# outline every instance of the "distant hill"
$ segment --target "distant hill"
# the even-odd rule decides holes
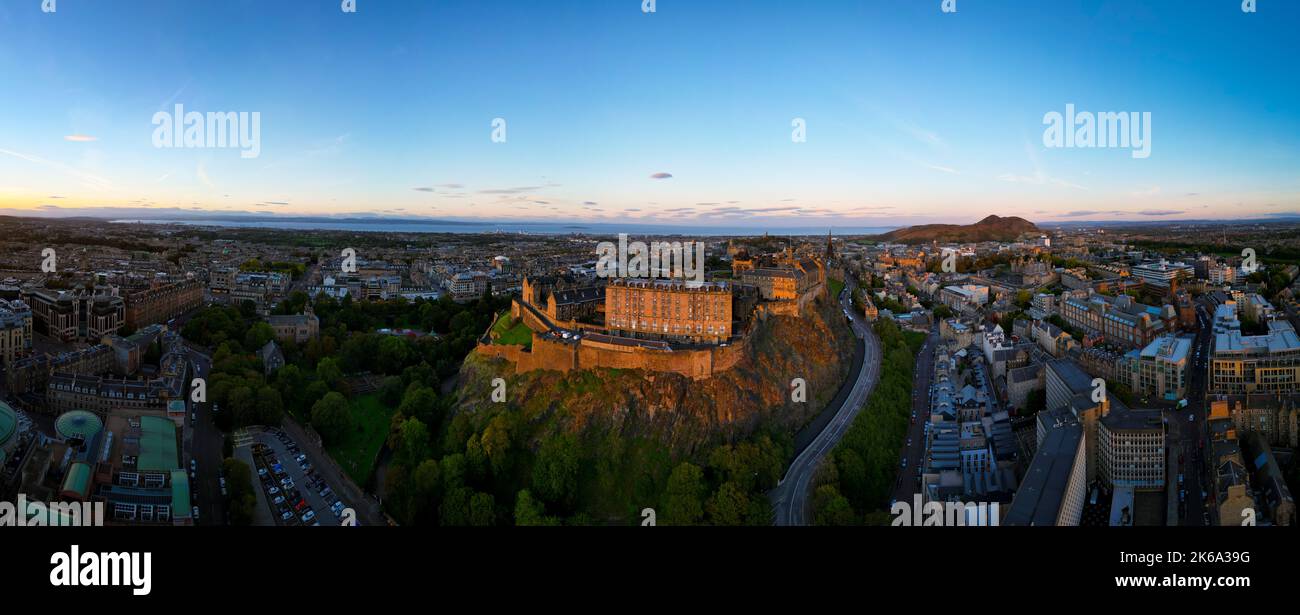
[[[908,227],[892,231],[881,236],[885,240],[902,243],[915,244],[934,242],[955,242],[1012,241],[1024,233],[1033,233],[1042,232],[1036,225],[1020,217],[1002,217],[991,215],[972,225],[933,224]]]

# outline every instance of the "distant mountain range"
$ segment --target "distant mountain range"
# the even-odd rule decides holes
[[[976,223],[969,225],[935,224],[923,225],[901,228],[882,235],[881,238],[893,242],[912,244],[935,242],[957,242],[1012,241],[1025,233],[1037,233],[1042,231],[1036,225],[1020,217],[1000,217],[996,215],[991,215]]]

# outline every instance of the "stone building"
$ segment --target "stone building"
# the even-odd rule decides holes
[[[27,303],[31,308],[35,330],[61,342],[96,342],[106,335],[116,333],[125,322],[125,308],[123,299],[103,289],[72,291],[40,288],[30,290],[27,294]]]
[[[295,343],[302,344],[317,338],[319,334],[319,319],[314,313],[310,304],[308,304],[303,314],[293,315],[275,315],[267,316],[266,320],[274,330],[276,339],[284,343]]]
[[[128,294],[125,301],[125,321],[128,329],[137,329],[152,324],[164,323],[202,305],[203,299],[203,285],[195,280],[186,280],[181,282],[156,285],[148,289]]]
[[[629,337],[712,344],[726,342],[732,334],[732,289],[727,283],[713,282],[694,287],[677,281],[628,279],[619,278],[611,281],[606,290],[606,328],[613,333]]]

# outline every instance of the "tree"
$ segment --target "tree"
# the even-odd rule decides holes
[[[256,395],[250,386],[238,386],[231,389],[226,400],[226,406],[233,417],[235,425],[251,425],[257,423]]]
[[[399,374],[405,366],[411,353],[407,343],[403,338],[392,336],[385,336],[380,340],[375,358],[375,363],[379,372],[387,374]]]
[[[238,526],[246,526],[252,523],[256,498],[253,486],[251,470],[247,464],[234,458],[225,458],[222,463],[222,474],[226,477],[229,501],[230,524]],[[192,489],[197,487],[192,485]]]
[[[510,465],[510,436],[509,423],[505,416],[498,414],[489,422],[480,439],[482,448],[491,465],[494,476],[504,476]]]
[[[317,377],[332,389],[336,389],[338,384],[343,379],[343,374],[337,360],[332,357],[327,357],[320,360],[317,366]]]
[[[495,524],[495,502],[494,498],[491,494],[479,492],[475,492],[471,497],[469,504],[469,524],[473,526],[490,526]]]
[[[541,447],[534,467],[532,484],[542,498],[547,502],[570,508],[576,495],[579,466],[578,444],[575,437],[569,434],[565,434],[545,440]]]
[[[290,404],[300,396],[301,390],[306,383],[306,379],[300,367],[294,364],[289,364],[276,371],[274,375],[274,385],[281,393],[282,400]]]
[[[440,514],[441,524],[445,526],[464,526],[469,525],[471,517],[471,499],[474,491],[466,487],[458,487],[449,491],[440,506]]]
[[[704,481],[703,471],[698,467],[686,461],[674,468],[668,479],[665,495],[664,508],[664,519],[666,523],[677,525],[687,525],[699,523],[704,517],[704,500],[708,493],[708,488]]]
[[[415,417],[429,424],[437,424],[441,422],[441,418],[438,414],[437,395],[432,389],[414,383],[405,392],[398,407],[398,412],[409,417]]]
[[[394,376],[390,376],[383,379],[379,388],[379,398],[382,403],[387,406],[394,407],[401,403],[405,391],[405,387],[401,378]]]
[[[708,500],[706,506],[711,522],[717,525],[743,525],[749,511],[750,505],[748,496],[740,486],[733,482],[725,482],[719,488]]]
[[[814,521],[815,525],[831,525],[836,526],[855,525],[855,515],[848,498],[841,495],[834,485],[828,484],[818,487],[814,496],[814,506],[815,514]]]
[[[429,441],[429,432],[426,425],[417,418],[409,418],[402,424],[402,445],[400,450],[401,458],[406,465],[414,467],[430,457],[431,453]]]
[[[311,423],[326,443],[334,443],[340,440],[343,436],[352,427],[352,420],[347,399],[337,392],[330,392],[312,406]]]
[[[259,321],[248,328],[248,330],[244,337],[244,347],[250,351],[260,349],[270,341],[275,339],[275,333],[271,326],[265,322]]]
[[[266,425],[277,425],[282,421],[284,407],[280,393],[273,387],[267,385],[258,389],[256,404],[258,419],[259,423]]]
[[[525,489],[520,491],[517,496],[514,514],[516,525],[521,526],[552,526],[559,525],[558,518],[545,516],[545,508],[542,502],[535,499],[529,490]]]

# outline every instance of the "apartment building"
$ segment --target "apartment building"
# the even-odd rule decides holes
[[[1138,396],[1158,398],[1170,401],[1181,399],[1187,395],[1188,373],[1193,337],[1177,337],[1171,335],[1160,337],[1141,349],[1128,352],[1119,360],[1115,375]]]
[[[165,323],[189,311],[201,307],[203,300],[203,285],[196,280],[185,280],[180,282],[159,284],[147,289],[128,294],[125,301],[125,324],[130,329],[136,329],[153,324]]]

